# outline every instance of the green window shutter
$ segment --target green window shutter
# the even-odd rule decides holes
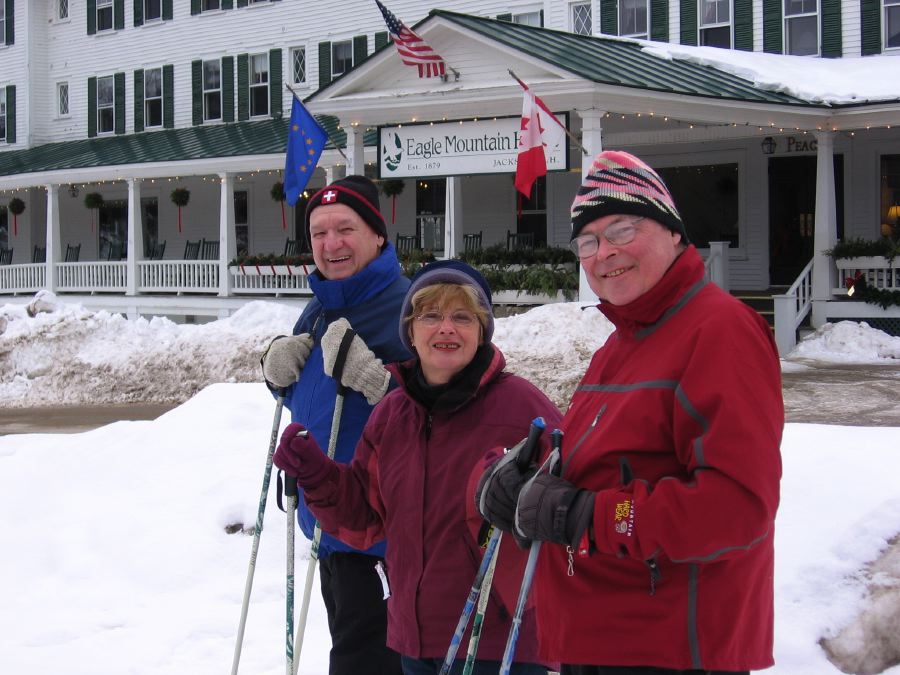
[[[865,56],[868,55],[880,54],[882,51],[881,8],[881,0],[861,0],[861,55]]]
[[[753,9],[751,0],[734,0],[734,46],[736,50],[753,51]]]
[[[282,49],[272,49],[269,53],[269,64],[270,72],[269,76],[270,94],[270,117],[277,119],[283,117],[283,101],[282,90],[283,86]]]
[[[680,26],[680,44],[698,46],[698,31],[697,0],[680,0],[681,21]]]
[[[114,92],[115,100],[114,104],[115,124],[115,134],[124,134],[126,125],[126,111],[125,107],[126,99],[126,77],[124,72],[114,74]]]
[[[134,71],[134,108],[133,112],[134,122],[134,132],[137,133],[144,131],[144,70],[140,69]]]
[[[609,35],[618,35],[618,4],[617,0],[601,0],[600,9],[600,30],[602,34]]]
[[[87,0],[87,33],[90,35],[96,34],[96,0]]]
[[[191,0],[191,15],[196,15],[200,13],[201,9],[201,5],[200,0]]]
[[[374,43],[376,51],[387,45],[390,41],[388,31],[382,31],[380,32],[376,32],[374,36]]]
[[[195,126],[201,125],[203,121],[202,92],[202,60],[191,61],[192,110],[192,124]]]
[[[842,31],[841,8],[841,0],[822,0],[822,41],[821,54],[823,57],[834,58],[842,56]]]
[[[97,136],[97,84],[96,77],[90,77],[88,80],[88,116],[87,125],[89,138]]]
[[[222,116],[223,122],[235,122],[234,87],[234,56],[223,57],[221,64],[222,100]]]
[[[247,7],[248,5],[248,0],[237,0],[237,6],[238,8]]]
[[[540,10],[539,23],[540,27],[544,27],[544,10],[542,9]]]
[[[331,80],[332,67],[331,62],[331,42],[320,42],[318,48],[319,88],[330,84]]]
[[[782,22],[782,0],[763,0],[763,51],[769,53],[774,53],[779,54],[783,53]]]
[[[498,14],[496,18],[500,21],[512,22],[512,14],[510,13],[505,13],[503,14]]]
[[[143,0],[133,0],[133,22],[134,26],[141,26],[143,23]]]
[[[173,5],[172,0],[162,0],[162,20],[173,20]]]
[[[13,84],[6,87],[7,124],[6,131],[6,139],[7,143],[11,144],[16,142],[16,88]]]
[[[174,104],[174,65],[163,65],[163,124],[164,128],[174,128],[174,119],[175,115]]]
[[[5,24],[5,44],[10,45],[14,44],[15,37],[14,22],[14,0],[5,0],[5,15],[6,19]]]
[[[651,0],[650,5],[650,39],[656,41],[669,42],[669,25],[668,6],[669,0]]]
[[[221,4],[221,8],[224,10],[228,10],[233,9],[233,0],[222,0]]]
[[[237,58],[237,117],[238,121],[249,120],[249,56],[246,54],[239,54]]]
[[[368,57],[367,44],[367,36],[365,35],[354,36],[352,41],[353,49],[353,66],[355,67],[364,61]]]
[[[114,0],[113,10],[114,18],[114,28],[117,30],[124,30],[124,0]]]

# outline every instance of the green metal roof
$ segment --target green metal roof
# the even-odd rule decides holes
[[[144,132],[46,144],[23,150],[0,152],[0,176],[94,167],[160,162],[165,163],[215,158],[285,153],[288,130],[288,120],[283,118],[257,121],[222,124]],[[327,115],[316,115],[332,140],[326,147],[346,147],[346,133],[338,128],[338,118]],[[374,145],[376,141],[375,131],[366,132],[364,143]]]
[[[530,26],[443,10],[432,10],[428,17],[437,16],[505,45],[593,82],[668,93],[752,102],[803,105],[813,105],[804,100],[784,93],[760,90],[750,81],[712,67],[681,60],[666,60],[644,52],[640,43],[619,39],[578,35],[564,31]]]

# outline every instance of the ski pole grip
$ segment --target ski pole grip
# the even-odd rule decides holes
[[[332,375],[333,379],[337,381],[337,393],[344,395],[346,388],[342,380],[343,373],[346,362],[347,356],[353,341],[357,334],[355,330],[351,328],[347,328],[339,346],[334,365]]]
[[[298,495],[297,482],[297,477],[285,474],[285,481],[284,492],[287,497],[295,497]]]
[[[555,456],[555,460],[551,464],[549,468],[549,473],[552,475],[559,476],[562,468],[561,453],[561,447],[563,436],[563,432],[557,428],[551,432],[551,442],[552,452]]]
[[[516,464],[520,471],[526,471],[534,458],[535,452],[537,448],[538,439],[546,428],[545,420],[541,417],[536,417],[531,423],[525,443],[516,457]]]

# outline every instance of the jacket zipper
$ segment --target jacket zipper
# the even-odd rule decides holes
[[[649,569],[650,575],[650,588],[649,595],[654,596],[656,592],[656,586],[661,577],[661,572],[655,559],[656,558],[651,558],[645,561]]]

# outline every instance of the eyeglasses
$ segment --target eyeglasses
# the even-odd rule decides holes
[[[458,310],[447,315],[438,311],[428,311],[415,316],[415,320],[428,327],[434,327],[443,323],[445,317],[449,318],[453,325],[457,327],[464,328],[470,327],[475,324],[478,320],[475,314],[466,310]]]
[[[634,219],[625,221],[617,221],[605,229],[599,236],[594,234],[583,234],[576,237],[569,243],[569,247],[579,259],[584,259],[595,255],[599,249],[600,237],[605,238],[612,246],[623,246],[633,241],[637,232],[636,225],[642,221],[645,217],[639,217]]]

